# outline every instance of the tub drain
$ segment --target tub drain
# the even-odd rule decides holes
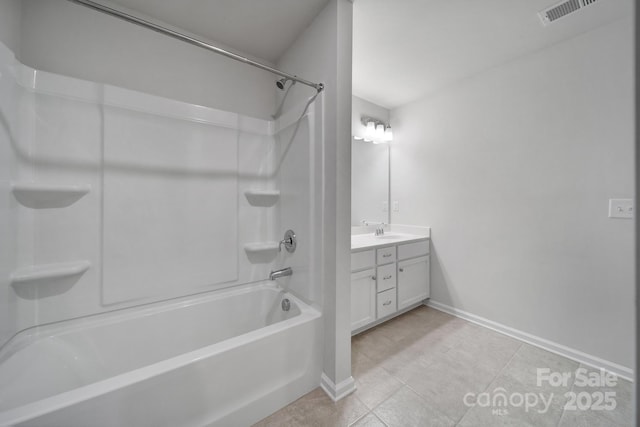
[[[291,307],[291,305],[290,300],[285,298],[286,299],[283,299],[281,304],[283,312],[284,311],[289,311]]]

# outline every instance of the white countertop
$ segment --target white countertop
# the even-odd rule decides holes
[[[430,236],[393,232],[386,233],[381,236],[376,236],[372,233],[351,235],[351,250],[369,249],[402,243],[408,243],[421,240],[427,240]]]

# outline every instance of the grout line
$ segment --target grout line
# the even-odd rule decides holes
[[[435,411],[441,415],[445,418],[454,422],[454,423],[458,423],[456,421],[451,418],[451,417],[440,410],[433,405],[429,404],[429,402],[419,393],[409,385],[405,385],[405,387],[406,387],[418,396],[420,400],[427,404],[429,408]]]
[[[562,408],[560,415],[556,424],[556,427],[559,426],[562,419],[565,414],[566,410],[566,406],[567,402],[565,401]],[[574,375],[572,375],[572,384],[570,390],[569,388],[569,392],[573,392],[575,388],[575,372],[574,370]],[[584,366],[581,362],[578,367]]]
[[[519,345],[507,362],[503,366],[496,374],[482,391],[482,392],[486,392],[491,386],[500,376],[515,357],[522,347],[524,343],[520,340],[516,340],[519,341]],[[468,408],[463,415],[456,424],[457,425],[462,421],[472,408]]]
[[[364,418],[371,413],[370,409],[368,412],[366,412],[355,420],[349,424],[347,425],[350,427],[352,426]]]
[[[388,427],[388,425],[379,417],[372,411],[374,410],[371,410],[369,411],[360,417],[355,421],[353,423],[349,424],[349,427],[351,427],[355,425],[355,424],[369,415],[371,415],[375,417],[384,427]]]

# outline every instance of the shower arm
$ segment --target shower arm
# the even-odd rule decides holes
[[[300,83],[316,89],[318,93],[324,90],[324,83],[315,83],[298,77],[253,60],[215,46],[197,39],[167,28],[118,10],[90,0],[68,0],[68,1],[82,5],[103,13],[107,14],[171,37],[227,57],[264,70]]]

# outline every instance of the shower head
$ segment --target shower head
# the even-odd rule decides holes
[[[289,78],[282,78],[276,82],[277,87],[281,90],[284,90],[286,83],[286,82],[290,80]]]
[[[296,83],[297,81],[286,78],[282,78],[275,83],[280,90],[284,90],[287,80],[292,82],[287,88],[284,94],[276,111],[272,116],[275,120],[278,118],[282,110],[282,108],[289,92]]]

